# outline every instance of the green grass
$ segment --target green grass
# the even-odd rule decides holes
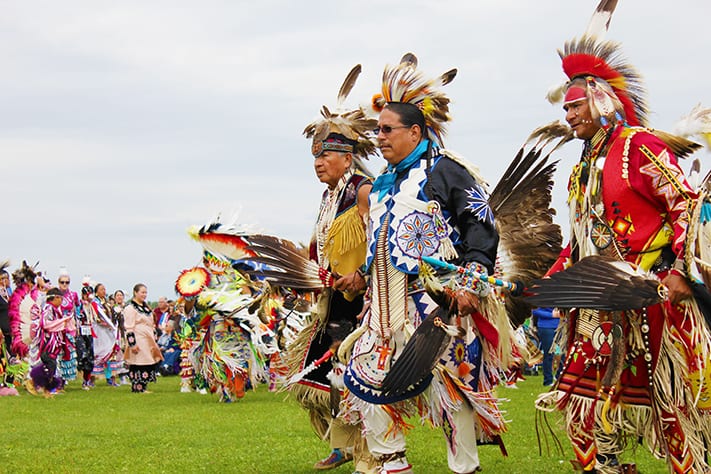
[[[235,404],[218,403],[215,395],[179,394],[179,378],[165,376],[150,386],[151,394],[132,394],[128,386],[116,388],[106,386],[102,379],[91,392],[82,391],[80,381],[71,382],[64,394],[48,399],[31,396],[22,390],[21,397],[0,397],[0,472],[163,472],[296,473],[314,473],[313,463],[328,454],[328,446],[312,433],[306,413],[283,394],[269,393],[263,385]],[[539,456],[534,421],[533,401],[541,390],[541,376],[531,376],[515,390],[502,388],[498,394],[511,400],[503,405],[512,424],[504,438],[509,454],[507,458],[502,457],[497,446],[480,446],[480,458],[485,473],[521,474],[571,472],[572,453],[562,431],[558,428],[558,436],[566,450],[563,456],[550,452]],[[408,436],[408,457],[418,474],[447,473],[445,445],[440,431],[417,425]],[[624,457],[625,462],[636,462],[640,471],[646,474],[667,472],[664,462],[653,459],[642,447]],[[337,474],[351,473],[352,465],[348,464],[330,472]],[[550,416],[551,424],[559,425],[559,416]]]

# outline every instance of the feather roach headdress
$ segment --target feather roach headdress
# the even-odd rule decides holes
[[[620,52],[620,44],[610,41],[598,42],[597,38],[585,36],[579,39],[567,42],[563,50],[559,51],[562,61],[563,70],[570,80],[577,78],[585,78],[587,94],[599,116],[603,116],[609,120],[614,119],[616,109],[621,105],[626,122],[631,126],[647,126],[649,112],[646,99],[646,93],[641,76],[634,67],[625,61]],[[600,86],[600,80],[604,81],[610,89]]]
[[[38,262],[33,266],[29,266],[26,261],[23,260],[22,265],[12,273],[12,277],[14,285],[18,287],[25,283],[32,285],[34,283],[36,276],[36,268],[39,262]]]
[[[631,126],[647,126],[648,109],[646,99],[646,93],[641,76],[634,67],[625,60],[621,53],[620,43],[602,40],[608,29],[611,18],[618,0],[601,0],[591,18],[584,34],[581,38],[566,42],[564,48],[558,52],[562,60],[563,70],[570,81],[556,88],[548,94],[548,99],[554,103],[564,100],[570,102],[588,97],[595,118],[604,117],[603,121],[613,122],[622,118]],[[570,85],[572,81],[579,78],[584,79],[583,94],[571,90]]]
[[[356,65],[351,69],[338,92],[335,113],[324,105],[321,110],[322,118],[307,125],[303,132],[307,139],[312,139],[312,154],[316,157],[329,150],[353,153],[357,169],[371,175],[360,159],[366,158],[375,152],[376,146],[372,132],[377,125],[377,120],[367,116],[365,112],[361,107],[348,111],[343,111],[343,103],[353,88],[361,71],[361,65]]]
[[[449,108],[450,99],[439,89],[443,86],[449,84],[455,77],[458,69],[452,69],[433,79],[425,79],[417,69],[418,61],[415,55],[407,52],[396,67],[386,66],[383,75],[382,92],[374,96],[372,100],[373,109],[377,112],[381,112],[387,103],[396,102],[413,104],[419,108],[424,115],[428,138],[434,141],[437,145],[442,146],[442,140],[446,132],[445,124],[450,121]]]

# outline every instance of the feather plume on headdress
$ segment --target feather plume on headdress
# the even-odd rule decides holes
[[[674,133],[679,136],[686,137],[697,137],[702,138],[705,142],[707,147],[711,150],[711,108],[705,108],[698,104],[687,114],[678,120],[673,129]]]
[[[609,28],[612,15],[617,5],[617,0],[601,0],[589,21],[583,37],[593,42],[602,42]],[[546,97],[549,102],[553,104],[562,102],[567,85],[567,81],[553,86],[547,92]]]
[[[303,133],[307,139],[313,139],[312,151],[316,157],[323,149],[324,141],[332,134],[342,135],[351,142],[354,162],[357,169],[372,178],[372,174],[364,164],[362,160],[375,153],[376,147],[372,131],[377,125],[377,120],[368,116],[361,106],[356,109],[344,111],[343,104],[354,86],[362,69],[360,63],[351,69],[339,90],[337,97],[336,108],[333,112],[325,105],[321,109],[321,118],[307,125]]]
[[[393,102],[410,103],[421,109],[423,113],[429,137],[439,146],[443,145],[442,139],[446,132],[445,123],[450,121],[449,108],[450,99],[438,89],[448,84],[454,79],[457,73],[457,69],[452,69],[433,79],[425,79],[417,69],[418,62],[416,57],[411,53],[406,53],[396,67],[386,66],[383,74],[382,91],[374,96],[372,102],[373,109],[377,112],[381,111],[387,103]]]

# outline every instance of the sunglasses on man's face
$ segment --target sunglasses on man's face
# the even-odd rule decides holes
[[[59,281],[60,284],[68,284],[71,282],[69,281]]]
[[[380,134],[381,132],[386,135],[390,134],[393,130],[397,129],[406,128],[411,128],[411,126],[395,126],[384,125],[376,127],[372,132],[376,135]]]

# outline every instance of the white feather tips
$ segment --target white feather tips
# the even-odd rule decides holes
[[[673,129],[673,133],[686,138],[695,137],[703,138],[708,148],[711,149],[711,108],[704,108],[701,104],[697,104],[688,114],[678,120]]]

